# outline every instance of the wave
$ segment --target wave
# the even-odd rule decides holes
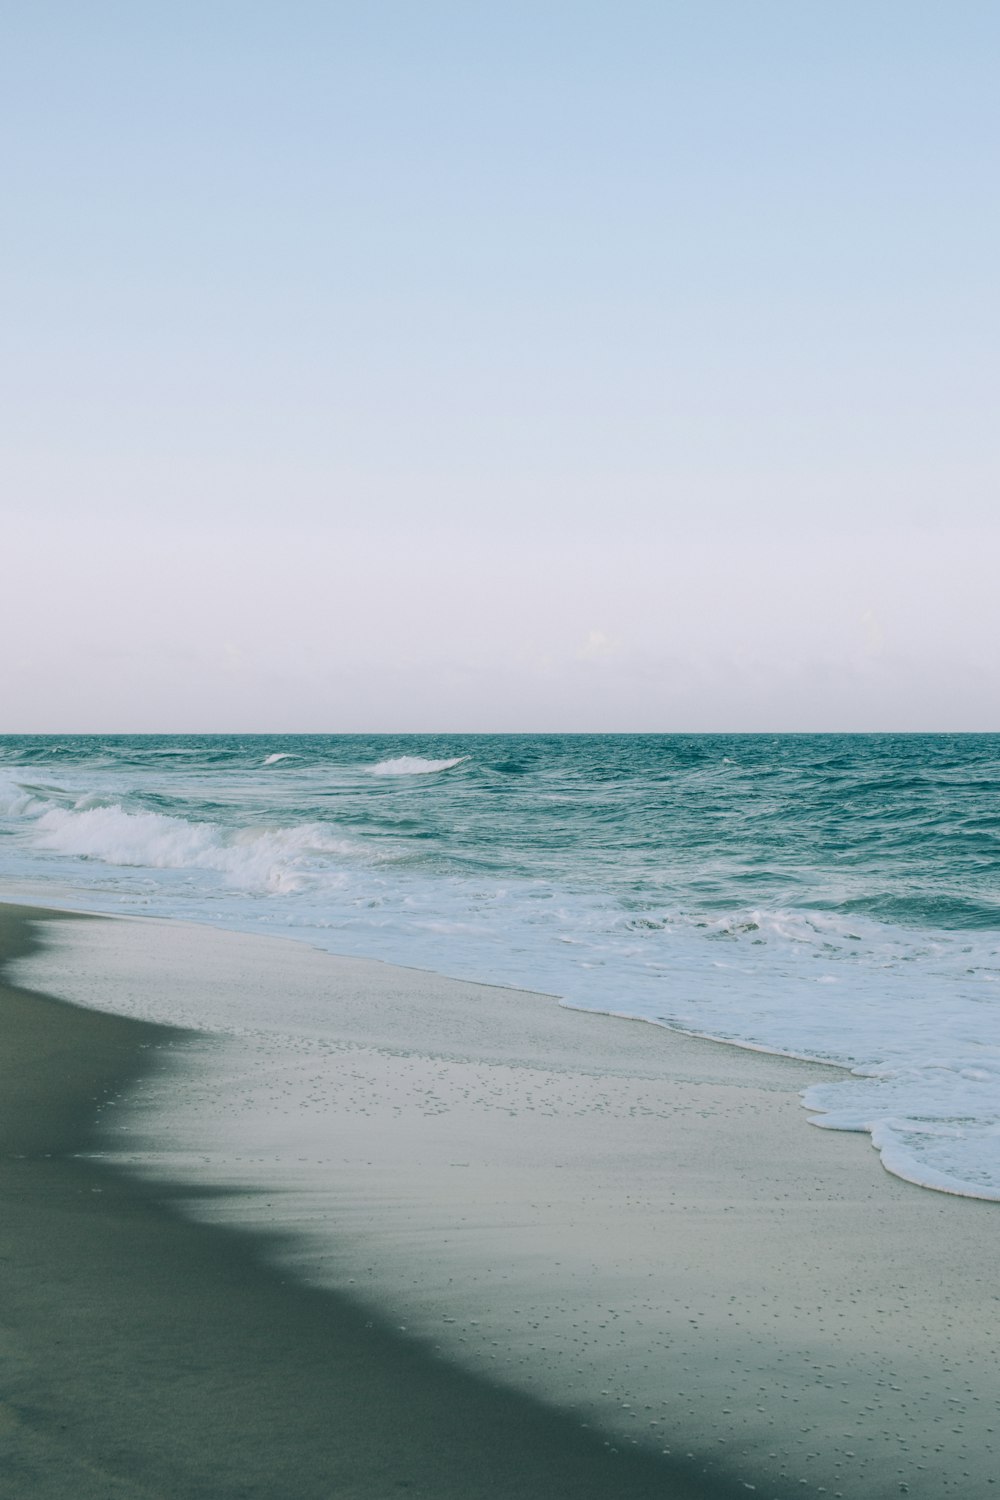
[[[263,766],[270,766],[291,758],[298,758],[289,752],[279,752],[268,755],[263,762]]]
[[[421,775],[450,770],[467,760],[468,756],[460,756],[448,759],[433,760],[415,756],[405,755],[381,761],[369,768],[369,774],[379,776]]]
[[[852,1069],[852,1077],[833,1084],[821,1083],[804,1090],[802,1101],[807,1109],[816,1112],[810,1123],[829,1129],[868,1133],[887,1171],[920,1186],[961,1196],[1000,1201],[1000,1185],[995,1168],[997,1147],[1000,1142],[1000,1047],[971,1043],[964,1037],[962,1051],[907,1062],[899,1061]]]
[[[245,891],[293,895],[322,880],[325,884],[346,878],[340,866],[344,858],[362,854],[361,845],[336,834],[325,824],[314,822],[291,826],[251,826],[227,829],[208,821],[195,821],[150,811],[129,811],[117,803],[72,808],[50,807],[35,820],[32,842],[39,850],[114,866],[169,870],[206,870],[219,874],[229,886]]]

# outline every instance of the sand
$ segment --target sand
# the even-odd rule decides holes
[[[5,1030],[22,1040],[13,1078],[20,1158],[6,1162],[4,1249],[14,1267],[4,1414],[19,1471],[10,1495],[382,1495],[731,1495],[874,1497],[992,1494],[997,1392],[996,1205],[932,1194],[887,1176],[866,1139],[811,1129],[797,1097],[818,1069],[617,1019],[566,1012],[551,1000],[318,953],[303,946],[165,923],[62,919],[45,927],[47,955],[13,972],[48,975],[51,988],[150,1015],[194,1013],[207,984],[220,1024],[244,1005],[278,998],[288,1019],[284,1046],[259,1033],[197,1037],[26,996],[5,997]],[[265,1054],[273,1071],[272,1107],[248,1119],[238,1096]],[[295,1024],[320,995],[329,1021],[322,1045]],[[77,1157],[88,1138],[100,1159]]]

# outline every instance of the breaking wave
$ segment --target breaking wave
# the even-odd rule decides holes
[[[427,774],[450,770],[467,760],[467,756],[460,756],[448,759],[435,760],[414,756],[405,755],[380,761],[370,768],[370,774],[384,777]]]
[[[211,822],[190,820],[151,811],[128,811],[119,804],[48,808],[35,819],[32,842],[38,850],[113,866],[161,870],[196,870],[216,872],[230,886],[239,891],[288,894],[302,891],[315,883],[347,878],[339,866],[345,859],[357,859],[361,847],[316,821],[292,826],[255,825],[229,829]]]

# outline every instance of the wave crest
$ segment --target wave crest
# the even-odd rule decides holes
[[[114,866],[180,870],[199,869],[217,872],[227,884],[243,890],[289,894],[306,889],[320,879],[326,883],[341,877],[337,859],[360,854],[359,845],[333,834],[328,827],[316,822],[294,826],[252,826],[228,830],[209,822],[192,821],[160,813],[127,811],[119,804],[68,809],[51,807],[36,820],[33,839],[35,846],[48,852],[91,860]]]
[[[420,775],[449,770],[464,762],[469,757],[463,756],[437,760],[414,756],[404,755],[380,761],[370,768],[370,775],[385,776]]]

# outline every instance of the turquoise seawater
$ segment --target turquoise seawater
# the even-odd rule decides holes
[[[806,1099],[823,1124],[871,1131],[888,1167],[928,1186],[1000,1197],[1000,736],[451,736],[8,737],[0,740],[0,874],[9,893],[42,887],[54,904],[171,916],[302,937],[336,952],[370,955],[465,977],[545,990],[575,1006],[620,1012],[750,1045],[846,1064],[857,1076],[816,1086]]]

